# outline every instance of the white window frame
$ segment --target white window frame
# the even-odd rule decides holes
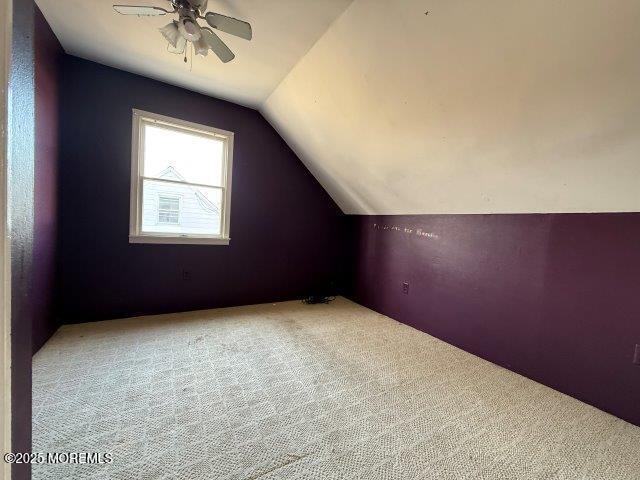
[[[234,133],[215,128],[140,110],[133,108],[132,125],[131,191],[130,196],[130,222],[129,243],[176,244],[198,244],[225,245],[229,244],[232,172]],[[151,123],[174,129],[183,132],[205,136],[209,138],[214,137],[223,142],[223,171],[222,186],[217,188],[222,188],[221,229],[220,235],[180,234],[174,233],[142,232],[142,185],[145,178],[142,173],[144,164],[144,132],[143,123]],[[190,182],[175,182],[171,180],[153,179],[152,180],[196,186],[205,186],[209,188],[209,185],[200,185]]]

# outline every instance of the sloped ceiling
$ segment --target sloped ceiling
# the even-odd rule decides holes
[[[166,44],[157,29],[172,20],[174,16],[148,17],[122,16],[113,11],[112,4],[145,5],[158,6],[169,9],[169,2],[165,0],[35,0],[67,53],[220,98],[258,108],[292,68],[351,2],[351,0],[210,0],[208,10],[246,20],[252,24],[254,36],[251,42],[223,33],[219,34],[236,54],[235,61],[223,65],[212,53],[205,59],[196,56],[185,64],[182,56],[168,53]]]
[[[261,109],[346,213],[368,214],[640,211],[640,27],[640,3],[636,0],[494,0],[487,2],[472,0],[355,0],[268,98]]]
[[[212,56],[184,64],[181,57],[169,54],[156,29],[169,21],[167,17],[151,18],[123,17],[112,11],[111,0],[36,0],[67,53],[260,109],[347,214],[485,213],[640,211],[640,58],[640,2],[636,0],[492,0],[488,2],[470,0],[210,0],[208,9],[247,20],[255,26],[252,43],[221,33],[238,58],[225,66]],[[166,5],[166,0],[117,0],[129,4]]]

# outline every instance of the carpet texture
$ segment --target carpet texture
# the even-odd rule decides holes
[[[342,298],[330,304],[309,306],[293,302],[63,326],[33,359],[33,452],[109,452],[114,461],[107,465],[33,465],[33,479],[90,478],[105,479],[324,479],[638,479],[640,475],[640,429],[580,402]]]

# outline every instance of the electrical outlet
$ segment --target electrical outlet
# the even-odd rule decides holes
[[[191,279],[191,272],[186,270],[185,270],[182,271],[182,276],[183,280],[187,281]]]
[[[409,283],[408,281],[404,281],[402,285],[402,290],[403,294],[408,295],[409,293]]]
[[[640,366],[640,344],[636,344],[635,346],[635,350],[633,362],[635,365]]]

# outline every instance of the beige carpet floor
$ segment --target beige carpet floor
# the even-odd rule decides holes
[[[33,359],[33,447],[35,452],[110,452],[114,458],[110,465],[34,465],[33,479],[262,479],[630,479],[640,479],[640,429],[614,417],[344,299],[338,299],[330,305],[308,306],[294,302],[63,326]]]

